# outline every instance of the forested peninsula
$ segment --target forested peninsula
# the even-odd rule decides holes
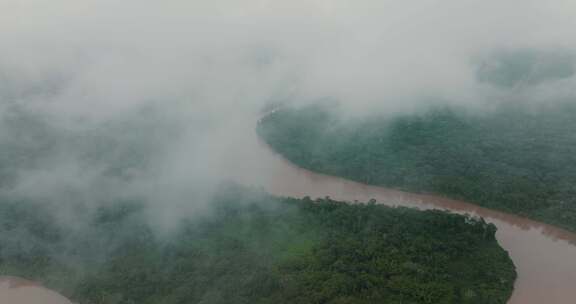
[[[270,303],[312,304],[329,303],[435,303],[505,303],[511,294],[516,275],[514,266],[508,255],[495,241],[496,227],[479,219],[438,211],[421,211],[405,208],[393,208],[373,203],[349,204],[327,198],[315,200],[274,197],[261,192],[232,185],[220,191],[201,214],[184,217],[167,231],[159,229],[150,218],[149,205],[137,200],[116,201],[90,209],[79,207],[65,209],[74,211],[84,224],[73,225],[70,218],[58,213],[59,203],[42,202],[3,195],[0,199],[0,273],[32,279],[61,292],[75,302],[83,304]]]

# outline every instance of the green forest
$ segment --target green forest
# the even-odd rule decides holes
[[[57,211],[64,208],[56,203],[41,202],[4,195],[0,198],[0,275],[8,274],[32,279],[61,292],[75,302],[84,304],[263,303],[304,303],[308,304],[335,303],[505,303],[511,293],[516,275],[514,266],[508,255],[495,241],[496,227],[479,219],[437,211],[421,211],[405,208],[392,208],[370,202],[363,204],[347,204],[326,198],[316,200],[273,197],[258,191],[230,185],[219,192],[201,216],[184,217],[170,232],[157,231],[147,212],[149,206],[137,200],[119,201],[90,209],[78,206],[64,209],[75,211],[65,216]],[[75,214],[84,224],[72,225]]]
[[[385,186],[416,192],[434,193],[525,216],[576,231],[576,132],[576,106],[569,102],[556,102],[543,105],[527,105],[513,102],[478,111],[452,106],[435,106],[415,113],[391,114],[370,114],[362,117],[344,116],[336,104],[324,103],[301,107],[285,107],[265,117],[258,126],[258,134],[278,152],[297,165],[314,171],[343,177],[368,184]]]

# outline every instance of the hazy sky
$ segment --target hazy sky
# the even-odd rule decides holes
[[[16,187],[22,193],[44,197],[59,195],[66,189],[88,199],[94,194],[132,191],[154,200],[184,203],[198,189],[205,189],[228,168],[230,154],[242,149],[243,134],[250,131],[262,105],[270,101],[284,100],[307,101],[327,97],[339,99],[351,108],[360,110],[376,105],[388,111],[408,108],[430,98],[469,104],[490,97],[508,96],[508,91],[478,83],[474,75],[479,61],[496,49],[561,49],[571,53],[576,47],[576,2],[572,0],[435,0],[402,1],[370,0],[359,1],[299,0],[172,0],[162,1],[140,0],[0,0],[0,123],[7,124],[11,106],[43,119],[58,139],[40,159],[19,172]],[[559,94],[574,96],[573,77],[542,85],[524,96]],[[135,146],[146,152],[141,157],[144,163],[126,165],[122,184],[110,179],[110,163],[123,162]],[[17,136],[5,127],[0,133],[0,144],[12,143]]]
[[[328,96],[337,97],[351,103],[382,103],[385,99],[426,95],[466,96],[474,86],[471,60],[480,53],[496,48],[517,47],[573,48],[576,44],[573,30],[576,26],[576,2],[568,0],[538,1],[534,0],[478,1],[469,0],[367,1],[274,1],[254,0],[232,1],[148,1],[1,0],[0,5],[0,64],[21,81],[40,80],[56,72],[67,81],[59,95],[62,111],[88,111],[94,115],[117,111],[146,99],[189,99],[217,112],[230,105],[237,108],[256,105],[273,95],[297,94],[305,99]]]

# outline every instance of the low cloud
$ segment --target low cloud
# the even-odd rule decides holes
[[[6,0],[0,4],[0,140],[2,147],[2,190],[37,199],[58,200],[70,199],[92,204],[120,197],[141,197],[159,206],[160,222],[170,222],[184,208],[192,214],[196,205],[190,201],[204,202],[227,173],[233,161],[240,161],[234,151],[250,156],[250,146],[244,138],[253,126],[262,108],[270,102],[306,102],[327,98],[339,100],[351,111],[362,112],[376,108],[391,112],[409,110],[435,100],[480,106],[484,101],[526,98],[549,99],[573,97],[576,3],[567,0],[541,1],[474,1],[470,0],[426,1],[283,1],[248,0],[224,1],[138,1]],[[523,52],[537,54],[518,66],[511,62]],[[510,66],[529,74],[504,78]],[[166,206],[178,206],[167,212]]]

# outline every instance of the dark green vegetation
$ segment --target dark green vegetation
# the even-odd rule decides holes
[[[326,199],[315,201],[277,198],[232,186],[214,199],[211,210],[203,216],[181,221],[169,234],[159,233],[150,224],[145,205],[137,202],[119,202],[91,210],[79,208],[73,212],[91,229],[79,229],[82,225],[73,225],[73,219],[57,211],[61,206],[2,197],[0,201],[0,274],[9,274],[37,280],[83,304],[154,303],[390,303],[505,303],[511,292],[516,273],[506,252],[499,247],[494,237],[495,227],[480,220],[438,211],[422,211],[371,204],[350,205]]]
[[[344,177],[364,183],[439,194],[476,203],[483,206],[507,211],[540,220],[576,231],[576,106],[572,103],[558,103],[529,109],[520,105],[507,105],[489,112],[472,114],[462,109],[441,107],[410,115],[391,117],[374,115],[360,119],[342,119],[333,105],[317,105],[298,109],[288,108],[275,112],[264,119],[258,128],[258,132],[274,149],[299,166],[320,172]]]

